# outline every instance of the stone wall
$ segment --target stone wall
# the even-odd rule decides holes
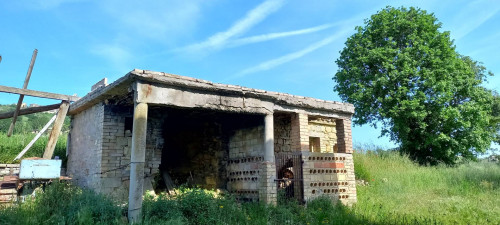
[[[164,131],[165,145],[162,158],[162,172],[169,174],[174,184],[179,185],[185,184],[210,189],[226,189],[227,177],[227,173],[226,168],[228,164],[229,155],[229,142],[230,130],[228,126],[236,120],[226,118],[227,115],[212,111],[202,111],[182,109],[164,109],[163,113],[167,112],[168,116],[164,125]]]
[[[335,120],[327,118],[317,118],[313,119],[309,119],[308,127],[309,133],[309,137],[315,137],[319,138],[320,146],[319,144],[319,149],[315,150],[315,152],[327,153],[331,153],[336,152],[337,138]]]
[[[76,115],[72,116],[70,133],[68,135],[68,154],[67,171],[68,175],[72,177],[74,183],[82,187],[87,187],[96,190],[100,190],[101,186],[101,169],[103,140],[104,108],[104,104],[97,104],[92,107]]]
[[[132,117],[133,116],[132,107],[104,105],[105,104],[97,104],[92,107],[72,117],[71,126],[72,128],[68,139],[68,166],[67,171],[77,185],[93,189],[101,193],[108,194],[119,200],[126,200],[128,197],[128,189],[130,174],[130,161]],[[152,189],[152,174],[156,173],[160,164],[163,141],[161,133],[161,124],[162,116],[157,114],[156,115],[154,109],[150,114],[151,119],[148,119],[146,159],[145,170],[145,182],[144,187],[145,191]]]
[[[275,153],[284,152],[292,152],[292,148],[291,125],[291,115],[289,114],[275,114],[274,117],[274,147]]]
[[[302,154],[303,164],[304,188],[304,197],[305,201],[309,201],[320,196],[325,195],[331,197],[336,200],[338,199],[345,204],[350,205],[357,201],[353,159],[352,154],[336,153],[315,153],[305,152]]]
[[[128,197],[128,191],[130,175],[130,157],[132,142],[132,135],[131,133],[133,121],[133,108],[131,107],[106,105],[104,109],[103,128],[102,137],[103,135],[102,152],[101,175],[101,186],[100,191],[110,195],[120,200],[126,200]],[[145,177],[144,184],[144,191],[152,190],[152,178],[153,174],[157,173],[161,159],[161,154],[164,142],[161,134],[163,121],[164,119],[162,113],[151,109],[148,114],[146,149]]]

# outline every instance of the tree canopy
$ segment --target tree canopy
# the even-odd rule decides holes
[[[459,157],[475,160],[476,154],[486,151],[494,137],[495,131],[492,121],[492,92],[481,86],[488,73],[483,65],[468,57],[458,54],[448,32],[440,32],[441,24],[432,14],[417,8],[399,8],[387,7],[365,20],[364,26],[356,26],[356,33],[347,39],[346,44],[337,60],[338,70],[333,78],[337,84],[334,89],[343,100],[353,104],[357,108],[352,121],[356,124],[382,125],[382,135],[387,135],[394,141],[400,144],[400,150],[419,162],[435,164],[442,162],[453,165]]]

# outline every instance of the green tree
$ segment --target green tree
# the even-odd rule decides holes
[[[492,123],[495,124],[496,124],[496,128],[497,134],[496,132],[495,142],[499,144],[500,144],[500,95],[496,92],[494,92],[493,95],[494,101],[493,99],[492,106],[492,117],[493,115]]]
[[[449,164],[455,163],[458,158],[475,159],[477,154],[483,152],[489,147],[495,132],[491,121],[492,103],[493,98],[490,92],[481,86],[487,75],[486,69],[479,63],[469,58],[458,54],[448,32],[440,32],[441,24],[432,14],[417,8],[399,8],[387,7],[365,20],[364,27],[356,27],[356,33],[347,39],[346,46],[340,53],[340,57],[336,61],[339,69],[333,78],[337,84],[334,89],[344,101],[352,103],[356,108],[353,122],[358,125],[370,124],[376,127],[378,123],[382,124],[382,135],[387,135],[394,141],[400,144],[400,150],[421,163],[436,164],[442,162]]]

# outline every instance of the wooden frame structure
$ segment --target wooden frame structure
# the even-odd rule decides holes
[[[80,97],[54,93],[38,91],[27,89],[38,51],[39,50],[35,49],[32,56],[26,77],[22,88],[9,87],[0,85],[0,92],[15,94],[20,94],[19,98],[15,111],[0,114],[0,119],[4,119],[13,118],[7,134],[8,138],[12,135],[15,125],[18,116],[57,109],[59,109],[56,116],[47,123],[44,128],[26,147],[14,160],[20,159],[22,156],[41,135],[50,125],[54,121],[54,125],[52,130],[42,158],[51,159],[67,113],[71,102],[77,101]],[[35,107],[24,109],[20,109],[25,95],[30,96],[51,99],[62,100],[60,104],[55,104],[44,106]]]

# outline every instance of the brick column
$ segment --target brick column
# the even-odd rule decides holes
[[[308,120],[308,116],[307,114],[303,114],[297,113],[298,114],[293,114],[291,118],[291,133],[292,151],[309,151],[309,137]]]
[[[343,119],[337,119],[336,122],[337,146],[338,144],[338,153],[353,153],[352,142],[351,122],[351,118],[347,118]]]
[[[275,182],[276,176],[276,166],[274,162],[269,162],[264,161],[260,165],[261,174],[260,179],[261,180],[259,189],[259,200],[265,203],[270,204],[276,204],[277,202],[277,183]]]

